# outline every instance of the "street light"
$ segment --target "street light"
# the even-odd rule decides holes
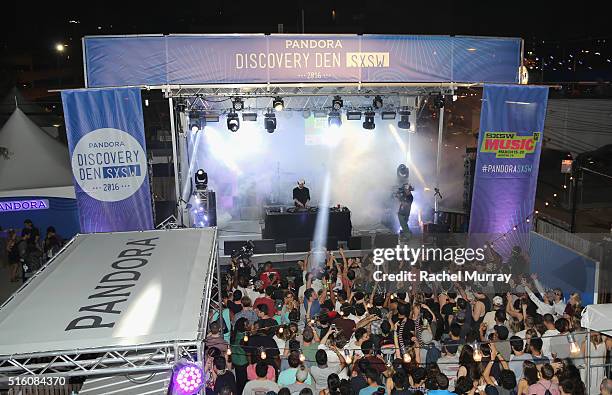
[[[63,44],[60,43],[56,44],[55,48],[57,52],[63,52],[65,49],[66,45],[64,44]]]

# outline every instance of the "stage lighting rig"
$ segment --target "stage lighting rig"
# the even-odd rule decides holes
[[[282,98],[281,97],[277,97],[273,99],[273,107],[275,111],[282,111],[284,108],[284,102]]]
[[[383,100],[381,96],[379,95],[377,95],[373,100],[373,108],[376,109],[381,109],[383,106]]]
[[[230,131],[235,132],[240,128],[240,123],[238,115],[235,111],[232,110],[227,116],[227,127]]]
[[[398,122],[398,128],[403,129],[410,129],[411,123],[410,125],[409,117],[411,113],[410,112],[407,108],[403,108],[399,111],[400,119]]]
[[[172,372],[172,377],[168,391],[168,394],[177,395],[189,395],[196,394],[200,392],[205,383],[205,375],[201,366],[196,363],[182,359],[174,365]]]
[[[207,189],[208,181],[208,176],[206,172],[202,169],[198,169],[194,175],[196,190],[203,190]]]
[[[343,101],[340,96],[335,96],[333,100],[332,101],[332,107],[333,111],[339,111],[343,106]]]
[[[396,172],[399,181],[407,181],[409,178],[409,168],[404,164],[400,164],[397,169]]]
[[[375,113],[372,111],[368,111],[364,113],[365,119],[362,125],[364,129],[369,130],[373,130],[375,127],[375,120],[374,122]]]
[[[339,112],[337,111],[331,111],[328,115],[328,126],[330,127],[334,127],[339,128],[342,124],[341,116]]]
[[[244,103],[242,99],[238,97],[232,99],[232,104],[234,111],[242,111],[244,108]]]
[[[201,117],[201,116],[200,112],[196,110],[193,110],[189,112],[189,125],[192,132],[193,133],[195,133],[203,129],[203,127],[206,121],[205,118]]]
[[[445,99],[443,95],[441,94],[439,94],[434,97],[434,104],[437,109],[440,109],[444,107],[445,105]]]
[[[274,133],[275,130],[277,125],[277,122],[275,114],[273,112],[269,112],[265,114],[264,124],[265,128],[268,133]]]

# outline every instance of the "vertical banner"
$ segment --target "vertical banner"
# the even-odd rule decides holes
[[[496,250],[505,256],[516,246],[520,246],[524,252],[528,244],[528,234],[535,201],[539,162],[542,143],[548,93],[548,87],[532,86],[484,85],[479,138],[474,182],[469,231],[471,240],[479,244],[489,241],[494,241]]]
[[[153,228],[152,212],[145,145],[143,114],[140,89],[136,88],[80,90],[62,92],[62,99],[80,219],[81,231],[85,233],[99,232],[145,230]]]

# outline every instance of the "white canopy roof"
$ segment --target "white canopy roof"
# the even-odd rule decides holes
[[[10,191],[40,188],[73,186],[73,178],[68,148],[35,125],[20,109],[16,108],[10,118],[0,130],[0,147],[5,147],[9,152],[9,159],[0,158],[0,191]]]
[[[204,295],[208,293],[207,275],[214,267],[215,228],[89,234],[78,235],[68,247],[34,277],[0,308],[0,355],[5,355],[148,344],[160,342],[193,341],[201,338],[200,320]]]
[[[607,335],[612,336],[612,304],[598,304],[596,305],[588,305],[584,310],[581,320],[582,327],[607,334]]]

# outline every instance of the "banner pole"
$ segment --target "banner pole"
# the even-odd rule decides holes
[[[443,126],[444,124],[444,107],[442,106],[439,111],[438,140],[436,162],[436,191],[439,191],[440,181],[441,153],[442,153]],[[434,196],[434,223],[438,224],[438,213],[439,197],[437,193]]]
[[[173,98],[169,96],[168,100],[169,104],[170,120],[170,129],[172,141],[173,161],[174,172],[175,188],[176,203],[177,213],[177,219],[180,223],[181,226],[184,226],[183,209],[183,202],[181,192],[181,186],[178,167],[177,144],[174,109],[173,102]]]

